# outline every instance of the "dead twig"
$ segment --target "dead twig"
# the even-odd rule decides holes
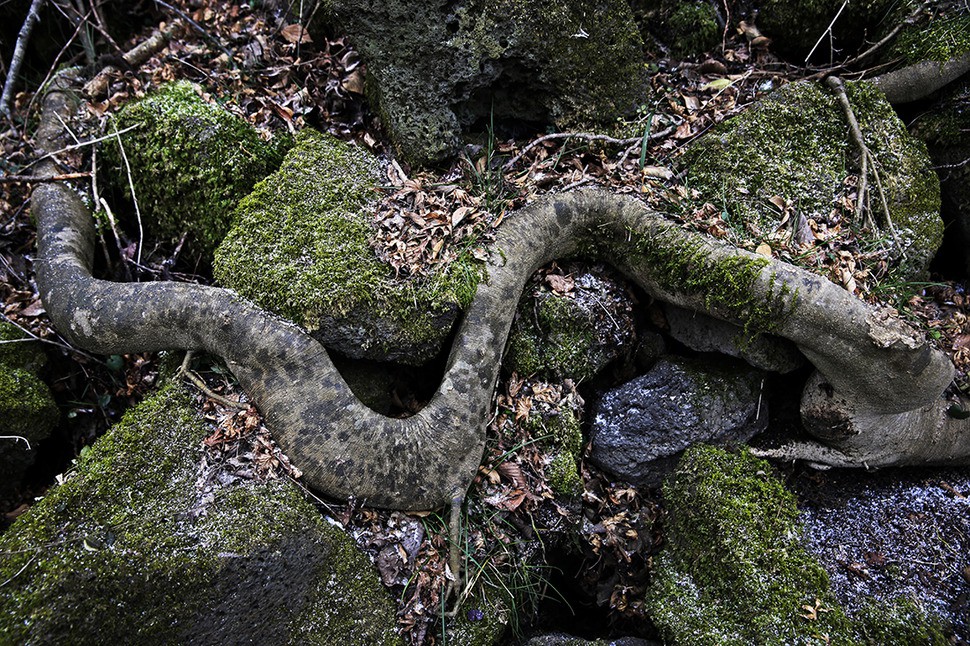
[[[74,172],[55,175],[40,176],[32,175],[8,175],[0,176],[0,183],[30,183],[51,182],[64,181],[84,178],[90,176],[91,172]]]
[[[930,4],[929,0],[926,0],[919,5],[880,40],[861,53],[851,58],[844,61],[836,66],[827,68],[816,73],[806,78],[806,80],[817,80],[830,75],[841,70],[852,67],[857,64],[870,57],[881,49],[887,44],[893,41],[902,29],[915,23],[918,19],[920,15]]]
[[[531,142],[526,146],[515,156],[502,167],[503,171],[508,171],[521,159],[534,148],[547,141],[558,140],[567,140],[573,138],[580,139],[589,142],[600,141],[608,144],[627,147],[642,142],[643,136],[639,137],[624,139],[619,139],[600,134],[590,133],[556,133],[545,135]],[[654,139],[653,134],[649,138]]]
[[[39,19],[39,12],[45,0],[33,0],[28,11],[28,14],[20,30],[11,59],[3,89],[2,96],[0,96],[0,113],[9,119],[11,115],[10,104],[13,94],[14,85],[24,58],[27,42],[34,26]]]
[[[881,204],[886,227],[899,247],[905,258],[905,252],[902,247],[893,223],[887,201],[882,186],[875,158],[866,144],[860,127],[847,96],[843,82],[837,76],[831,76],[826,79],[826,84],[833,92],[842,108],[849,126],[850,136],[859,152],[860,160],[860,178],[854,216],[857,222],[861,221],[863,210],[865,210],[869,225],[876,231],[877,227],[871,215],[871,210],[866,208],[869,167],[871,166]]]
[[[12,435],[0,435],[0,440],[6,440],[23,441],[26,445],[28,451],[32,450],[29,442],[26,438],[22,436]]]
[[[180,32],[183,26],[181,22],[175,20],[162,29],[157,29],[149,38],[122,55],[124,62],[133,68],[140,66],[166,46],[169,41]],[[87,97],[100,97],[106,93],[111,75],[120,71],[116,66],[110,65],[104,68],[92,79],[84,85],[83,92]]]
[[[832,39],[832,30],[836,22],[848,4],[848,0],[843,0],[843,2],[836,14],[828,26],[823,32],[811,50],[806,57],[804,62],[807,63],[814,54],[819,45],[820,45],[827,34]]]
[[[250,405],[231,400],[211,390],[203,380],[196,373],[191,370],[189,366],[193,355],[193,351],[187,351],[180,367],[178,373],[184,376],[199,390],[209,398],[227,407],[242,410],[247,410]]]

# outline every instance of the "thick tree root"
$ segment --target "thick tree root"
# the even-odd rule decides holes
[[[461,324],[438,392],[424,409],[408,419],[390,419],[373,412],[355,398],[321,346],[298,327],[252,305],[226,289],[175,283],[111,283],[91,276],[95,235],[91,214],[76,192],[63,182],[36,186],[31,203],[38,226],[37,281],[45,307],[59,331],[79,346],[104,354],[169,349],[202,350],[222,356],[265,416],[267,424],[312,487],[335,497],[354,497],[368,505],[404,509],[431,509],[462,498],[478,467],[500,361],[518,298],[529,276],[549,260],[585,254],[611,262],[654,297],[736,323],[748,333],[769,332],[793,340],[850,406],[844,408],[863,425],[875,414],[903,422],[864,433],[904,438],[896,445],[883,443],[875,447],[879,464],[933,461],[940,457],[923,446],[913,446],[910,430],[935,425],[942,393],[952,380],[953,365],[908,326],[854,298],[842,288],[809,272],[690,233],[648,209],[636,199],[595,190],[550,196],[506,219],[492,248],[487,283],[482,285]],[[78,105],[63,76],[46,95],[37,142],[45,150],[58,150]],[[42,176],[58,173],[55,162],[46,160],[35,171]],[[866,446],[850,440],[851,449],[863,458]]]
[[[894,71],[883,74],[871,80],[886,96],[888,101],[894,105],[916,101],[925,98],[970,71],[970,52],[969,52],[945,62],[929,61],[922,61]]]

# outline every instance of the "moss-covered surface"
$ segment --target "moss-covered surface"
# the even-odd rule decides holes
[[[681,159],[680,166],[688,171],[688,184],[702,192],[704,199],[723,208],[737,238],[769,233],[779,226],[781,215],[768,200],[777,195],[794,205],[797,213],[820,222],[826,221],[845,190],[845,179],[856,170],[857,148],[850,138],[846,119],[834,96],[815,84],[802,82],[784,86],[730,121],[721,124],[693,145]],[[942,240],[943,224],[939,214],[940,202],[939,185],[923,143],[910,135],[882,94],[867,82],[847,84],[847,92],[868,146],[877,161],[879,178],[899,240],[897,255],[902,260],[901,274],[910,279],[923,273]],[[887,229],[871,169],[869,180],[873,216],[882,229]],[[869,234],[872,239],[891,239],[885,230]]]
[[[632,0],[630,4],[636,20],[645,41],[659,40],[677,57],[698,55],[712,50],[721,43],[722,30],[718,23],[717,12],[712,4],[704,2],[675,0]]]
[[[109,125],[109,134],[136,127],[119,135],[122,147],[115,138],[107,140],[104,147],[114,181],[130,198],[132,186],[141,213],[143,225],[154,235],[168,241],[177,241],[188,232],[190,245],[208,257],[229,229],[233,210],[239,200],[248,193],[255,183],[277,168],[289,143],[289,136],[278,137],[272,142],[263,141],[252,126],[220,107],[205,101],[194,84],[180,81],[166,85],[139,101],[128,104]],[[132,173],[130,186],[128,180],[128,166]]]
[[[529,430],[532,437],[542,438],[542,444],[549,457],[549,463],[545,466],[544,473],[549,486],[556,493],[568,497],[580,495],[583,490],[583,483],[579,468],[579,461],[582,457],[584,442],[580,420],[574,411],[563,406],[553,415],[532,414],[529,418]]]
[[[772,473],[770,465],[745,453],[733,454],[708,446],[694,446],[686,452],[673,476],[665,483],[663,491],[668,512],[667,545],[655,561],[654,575],[645,600],[651,617],[669,644],[713,645],[740,644],[945,644],[938,624],[906,602],[873,606],[873,613],[864,612],[853,621],[830,594],[825,570],[800,546],[795,498]]]
[[[0,321],[0,365],[12,366],[28,370],[37,374],[46,364],[46,357],[41,347],[41,342],[32,340],[24,331],[14,324],[4,321]]]
[[[923,21],[904,29],[889,50],[889,58],[902,58],[905,63],[914,63],[927,60],[944,62],[962,55],[970,51],[970,9],[964,3],[954,3],[944,14],[927,21]]]
[[[0,504],[5,504],[7,498],[15,498],[23,475],[34,462],[40,442],[49,437],[59,421],[59,411],[48,387],[40,377],[40,372],[46,363],[46,357],[40,346],[40,342],[30,340],[27,334],[14,325],[6,322],[0,322],[0,435],[6,436],[0,440],[0,472],[4,473],[0,481]]]
[[[0,591],[0,643],[145,644],[196,643],[395,643],[394,610],[369,562],[340,530],[326,523],[293,487],[283,482],[229,485],[204,496],[196,489],[201,442],[207,431],[180,386],[169,385],[134,409],[81,457],[70,478],[17,520],[0,539],[0,579],[7,581]]]
[[[506,360],[509,368],[524,376],[537,375],[559,380],[568,378],[578,382],[589,380],[601,368],[596,345],[596,320],[590,313],[569,297],[543,293],[538,299],[524,298],[519,308],[519,313],[511,332]]]
[[[260,183],[239,205],[234,226],[216,252],[213,271],[218,281],[264,308],[292,320],[349,356],[422,364],[437,353],[459,310],[471,301],[485,266],[465,255],[429,277],[405,282],[394,280],[392,269],[377,258],[369,243],[371,231],[366,206],[375,199],[380,177],[377,161],[362,149],[306,128],[278,171]]]
[[[632,237],[633,252],[642,258],[642,262],[652,269],[652,275],[657,283],[674,292],[703,295],[707,311],[726,313],[737,320],[744,333],[738,342],[742,348],[755,336],[762,333],[773,333],[799,305],[799,294],[784,284],[761,295],[752,289],[761,272],[768,264],[767,258],[734,255],[723,259],[715,259],[706,250],[701,239],[685,239],[681,236],[661,234],[648,237]]]
[[[439,163],[456,151],[463,132],[493,118],[497,123],[507,119],[539,124],[554,123],[559,130],[592,124],[607,124],[645,102],[647,86],[642,56],[642,41],[627,3],[620,0],[567,2],[563,0],[461,0],[445,3],[423,3],[404,0],[369,0],[365,2],[331,0],[330,6],[340,26],[351,36],[368,64],[368,93],[403,158],[413,164]]]

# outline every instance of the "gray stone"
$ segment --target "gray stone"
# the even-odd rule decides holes
[[[711,363],[681,358],[668,357],[662,359],[647,373],[604,394],[595,407],[591,428],[593,463],[607,471],[640,486],[656,486],[675,465],[680,454],[691,445],[702,443],[721,445],[744,442],[765,428],[768,421],[767,404],[762,394],[764,374],[741,363]]]
[[[0,471],[0,504],[16,501],[23,477],[35,461],[39,444],[51,434],[59,421],[59,412],[48,387],[38,375],[46,363],[46,357],[40,347],[40,342],[33,341],[15,325],[0,321],[0,436]]]
[[[612,121],[646,102],[648,87],[642,41],[628,4],[620,0],[597,1],[471,0],[432,3],[407,0],[330,1],[333,13],[320,12],[350,36],[368,66],[367,89],[401,155],[411,164],[438,163],[456,152],[463,130],[507,119],[540,125],[555,124],[559,129]],[[311,31],[325,26],[320,19],[311,25]]]
[[[700,352],[716,352],[743,359],[753,366],[764,370],[782,373],[787,373],[804,365],[806,360],[793,343],[775,336],[762,334],[750,339],[746,339],[742,328],[700,312],[685,309],[667,303],[664,309],[670,335],[675,339],[693,350]]]
[[[211,478],[197,486],[203,438],[208,431],[181,386],[169,385],[130,412],[82,456],[69,478],[23,515],[0,538],[0,634],[0,644],[190,643],[195,644],[386,644],[401,643],[395,629],[395,609],[371,562],[339,527],[326,521],[295,486],[285,480],[216,484]]]

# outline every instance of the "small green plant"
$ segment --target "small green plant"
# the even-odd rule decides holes
[[[474,191],[483,197],[487,210],[492,213],[501,213],[505,208],[505,183],[501,165],[497,159],[497,150],[494,123],[494,107],[490,113],[484,150],[484,155],[477,160],[473,160],[467,152],[463,153],[463,157],[471,175],[472,187]]]

